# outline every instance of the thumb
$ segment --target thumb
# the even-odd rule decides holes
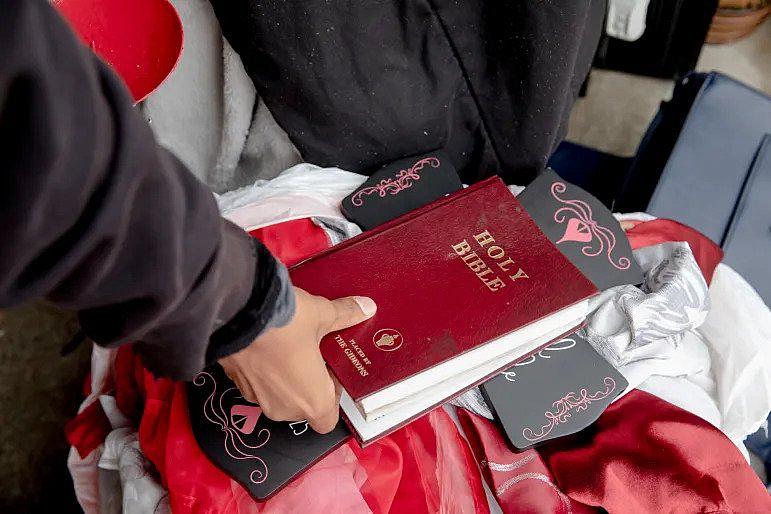
[[[331,322],[328,329],[328,332],[338,331],[360,323],[370,318],[375,314],[377,307],[375,303],[371,298],[358,296],[353,296],[329,301],[332,307],[332,313]]]

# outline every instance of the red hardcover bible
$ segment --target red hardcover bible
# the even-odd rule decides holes
[[[597,292],[595,286],[549,241],[499,178],[491,178],[452,194],[336,246],[294,266],[289,272],[295,285],[315,294],[331,298],[353,295],[370,296],[379,306],[374,317],[359,325],[327,335],[321,342],[321,350],[326,362],[344,389],[340,407],[360,442],[365,445],[511,365],[516,360],[580,325],[589,309],[587,299]]]

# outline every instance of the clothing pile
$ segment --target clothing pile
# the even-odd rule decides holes
[[[678,223],[638,213],[619,216],[646,277],[641,287],[619,286],[598,296],[583,335],[629,381],[629,388],[588,429],[518,454],[510,451],[478,391],[472,390],[362,450],[353,440],[335,450],[265,503],[255,503],[243,488],[208,461],[195,442],[188,418],[184,385],[149,374],[129,346],[113,350],[94,347],[86,400],[66,431],[73,448],[68,461],[80,503],[87,513],[202,512],[507,512],[771,512],[771,498],[750,465],[743,440],[760,427],[771,409],[771,312],[743,278],[721,261],[722,250],[698,232]],[[364,181],[365,177],[338,169],[299,164],[276,177],[218,197],[224,215],[264,242],[287,266],[361,232],[340,214],[340,201]]]

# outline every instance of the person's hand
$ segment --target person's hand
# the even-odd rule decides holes
[[[296,307],[294,318],[284,327],[269,329],[246,348],[219,360],[225,372],[235,383],[246,400],[257,403],[268,418],[278,421],[296,421],[306,419],[314,430],[320,433],[328,433],[337,425],[339,413],[336,386],[320,353],[319,342],[324,335],[359,323],[373,316],[377,308],[373,300],[363,297],[350,297],[332,300],[312,295],[301,289],[295,287]]]

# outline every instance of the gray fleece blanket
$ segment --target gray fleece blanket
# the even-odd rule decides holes
[[[264,103],[260,101],[238,55],[223,38],[216,18],[208,0],[171,0],[181,17],[185,33],[183,54],[177,68],[162,86],[142,104],[142,109],[159,142],[174,152],[189,169],[216,192],[221,193],[252,183],[257,179],[268,179],[302,160],[286,134],[276,123]]]

